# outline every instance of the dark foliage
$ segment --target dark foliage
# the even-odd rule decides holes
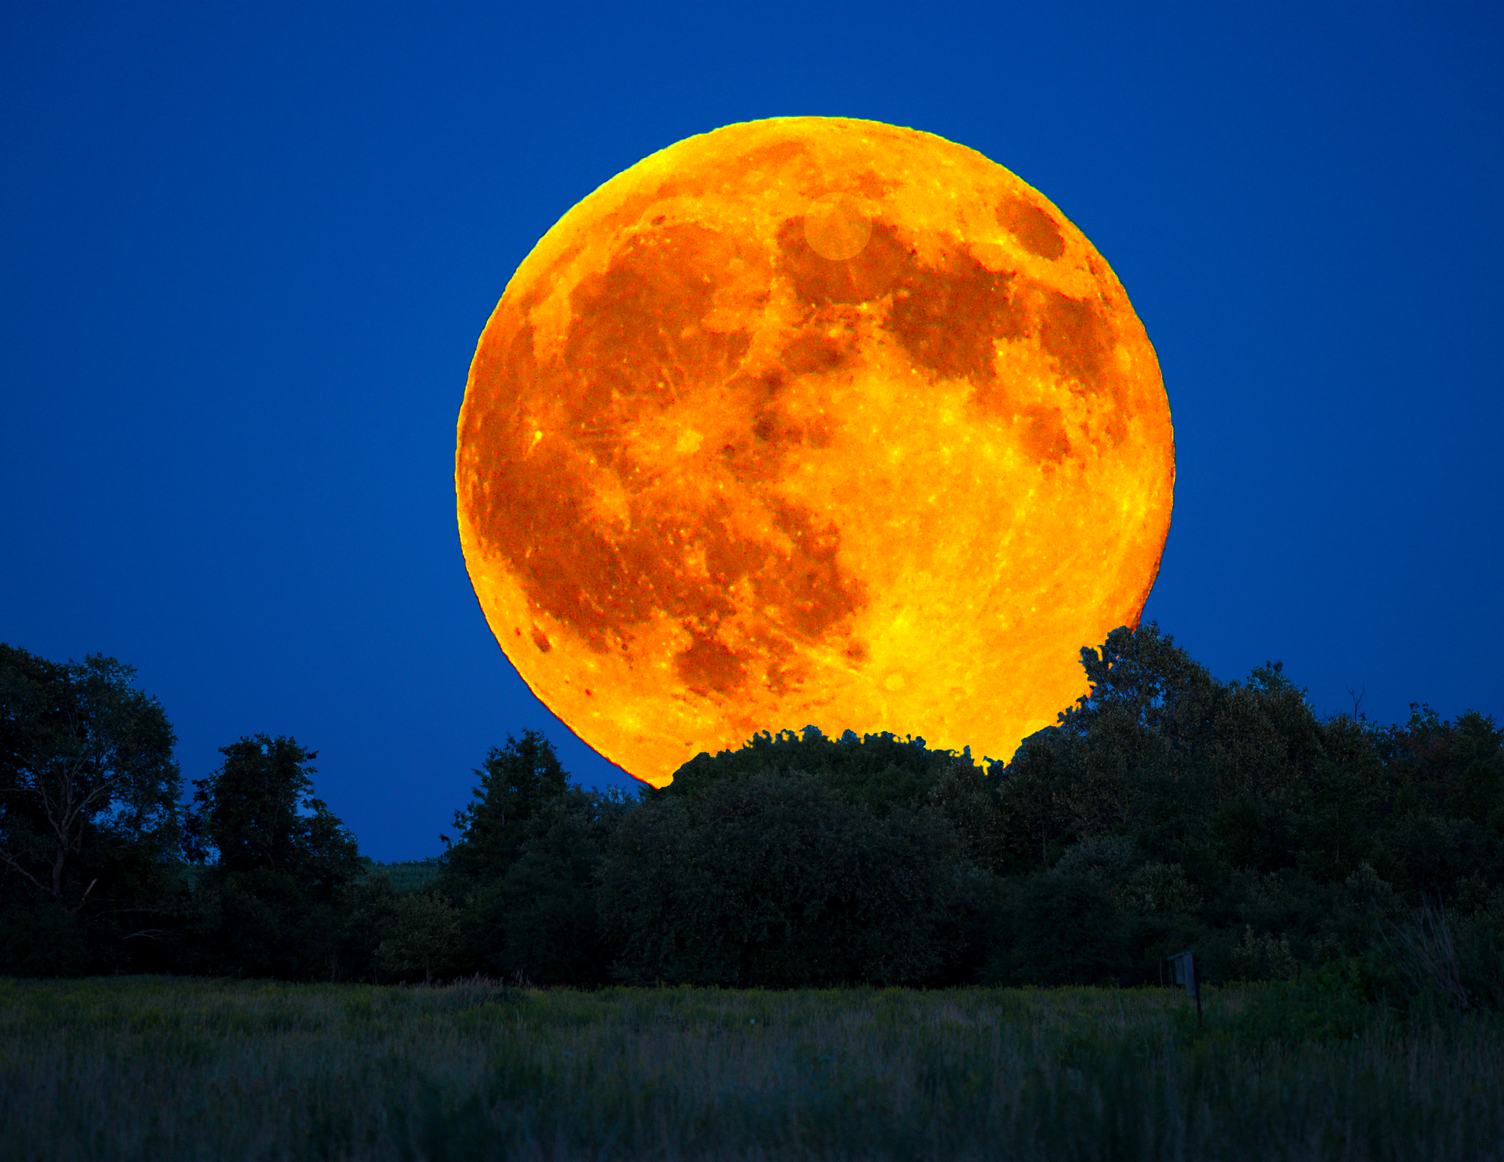
[[[458,962],[469,970],[540,984],[593,984],[605,981],[608,955],[601,942],[595,886],[607,835],[627,804],[622,797],[589,792],[570,786],[551,744],[540,734],[530,731],[491,751],[479,772],[471,805],[456,814],[457,837],[449,843],[439,879],[440,888],[458,907],[463,944]]]
[[[911,738],[762,732],[738,750],[696,757],[667,788],[632,799],[573,787],[549,742],[532,731],[490,751],[439,860],[373,869],[312,787],[312,755],[290,738],[241,738],[185,811],[178,806],[171,731],[157,703],[131,686],[129,669],[106,658],[62,665],[0,647],[0,971],[39,974],[146,968],[293,977],[423,981],[477,972],[537,984],[597,985],[613,980],[731,985],[1160,983],[1168,954],[1195,946],[1204,980],[1288,980],[1285,1008],[1376,1003],[1400,1012],[1504,1008],[1504,731],[1476,712],[1448,721],[1417,705],[1407,723],[1384,727],[1350,716],[1321,720],[1276,663],[1257,668],[1244,682],[1219,682],[1151,625],[1082,652],[1093,693],[991,770]]]
[[[134,670],[111,658],[93,655],[82,662],[55,663],[0,643],[0,900],[0,971],[34,974],[160,967],[171,952],[161,947],[185,887],[179,849],[179,771],[172,757],[175,736],[159,703],[133,686]]]
[[[290,738],[255,735],[220,749],[226,760],[215,774],[195,782],[196,792],[187,820],[190,855],[205,866],[196,891],[196,941],[204,970],[261,976],[338,978],[342,911],[364,868],[352,836],[312,792],[312,760],[317,756]]]
[[[962,890],[958,837],[935,806],[888,797],[877,780],[866,786],[769,764],[719,779],[693,779],[650,797],[618,825],[602,871],[601,911],[621,953],[615,971],[624,980],[705,983],[729,986],[835,985],[862,981],[887,984],[922,983],[939,978],[947,960]],[[896,769],[878,764],[877,776]]]

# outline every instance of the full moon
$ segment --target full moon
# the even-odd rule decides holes
[[[732,125],[670,145],[609,180],[563,215],[518,267],[478,340],[458,424],[456,483],[459,535],[469,575],[491,630],[532,691],[583,740],[637,779],[661,787],[695,754],[737,747],[757,732],[815,725],[827,734],[888,732],[1002,761],[1088,691],[1078,652],[1139,619],[1168,534],[1175,467],[1170,412],[1155,352],[1117,277],[1083,234],[1045,197],[981,153],[921,131],[850,118],[788,117]]]

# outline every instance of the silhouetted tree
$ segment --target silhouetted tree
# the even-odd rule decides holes
[[[593,984],[605,980],[607,956],[601,945],[595,895],[596,874],[611,826],[628,805],[624,797],[572,788],[552,746],[540,733],[530,731],[489,752],[468,808],[456,814],[457,836],[446,852],[439,885],[458,904],[468,966],[473,970],[543,984]]]
[[[313,795],[311,762],[317,756],[291,738],[254,735],[220,749],[225,762],[212,776],[194,782],[197,789],[188,822],[191,853],[207,865],[200,881],[206,913],[203,922],[209,964],[224,971],[289,977],[336,976],[341,896],[364,871],[354,840],[325,804]]]
[[[928,749],[922,737],[901,739],[889,732],[861,737],[849,731],[839,739],[831,739],[811,725],[800,732],[758,733],[740,748],[713,754],[702,753],[680,767],[674,774],[672,785],[674,795],[697,795],[725,781],[734,781],[755,773],[799,770],[817,779],[849,802],[865,804],[880,815],[895,805],[910,806],[936,794],[939,786],[958,775],[980,782],[982,773],[968,755]]]
[[[172,756],[175,737],[159,701],[133,686],[134,670],[114,659],[96,655],[79,662],[55,663],[15,647],[0,644],[0,921],[0,970],[51,972],[126,963],[166,933],[171,895],[182,887],[177,873],[179,772]]]
[[[570,789],[568,794],[541,808],[527,823],[528,835],[517,857],[489,899],[497,917],[487,967],[503,976],[520,978],[536,984],[596,984],[605,982],[610,955],[602,938],[595,891],[605,848],[611,830],[628,806],[622,795]]]
[[[379,955],[382,942],[387,939],[396,921],[399,899],[410,893],[399,890],[393,877],[383,871],[367,871],[338,892],[335,903],[337,922],[333,954],[336,976],[340,979],[385,979],[388,975],[381,965]]]
[[[526,730],[520,739],[509,736],[505,746],[492,748],[478,772],[479,785],[472,790],[472,802],[455,814],[456,839],[447,845],[442,879],[448,889],[462,893],[479,881],[495,879],[504,874],[518,856],[526,836],[526,825],[545,805],[561,799],[568,790],[568,778],[551,743],[540,732]]]
[[[595,985],[609,979],[746,985],[1155,982],[1167,954],[1194,944],[1205,978],[1282,977],[1313,967],[1403,1012],[1424,989],[1454,1007],[1504,1006],[1504,732],[1481,713],[1448,721],[1421,705],[1393,728],[1345,715],[1323,721],[1275,662],[1238,681],[1216,681],[1152,623],[1081,652],[1092,692],[985,772],[964,755],[928,750],[921,738],[760,732],[741,748],[687,762],[669,788],[632,799],[574,788],[547,739],[530,731],[489,752],[442,860],[375,873],[312,786],[314,755],[289,738],[247,737],[229,746],[183,820],[166,716],[113,659],[60,664],[0,646],[0,972],[45,973],[158,968],[296,977],[424,978],[478,971],[545,984]]]

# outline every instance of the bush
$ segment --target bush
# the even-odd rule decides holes
[[[1133,975],[1133,958],[1126,916],[1110,884],[1101,878],[1075,870],[1068,865],[1009,884],[1001,891],[990,932],[990,944],[981,974],[984,984],[1082,985],[1124,982]]]
[[[458,913],[444,897],[435,892],[401,894],[394,900],[392,925],[378,948],[377,962],[384,971],[408,979],[420,977],[428,984],[436,977],[448,977],[458,968],[460,953],[460,927]]]
[[[1292,951],[1287,937],[1266,932],[1256,932],[1249,924],[1233,951],[1234,971],[1240,979],[1248,981],[1285,980],[1293,978],[1299,970],[1299,965]]]
[[[507,978],[542,985],[562,984],[587,985],[605,982],[607,955],[599,935],[594,886],[604,836],[589,799],[565,799],[544,809],[529,823],[530,834],[518,857],[494,888],[477,893],[475,910],[495,917],[492,931],[473,935],[486,945],[485,967]]]
[[[1383,999],[1405,1012],[1419,1005],[1462,1011],[1504,1009],[1504,918],[1487,912],[1453,920],[1441,907],[1426,901],[1404,923],[1387,925],[1370,953],[1370,958],[1382,964]]]
[[[42,895],[16,893],[0,910],[0,975],[31,976],[67,976],[87,971],[91,964],[91,950],[86,929],[77,916],[55,901]]]
[[[941,971],[957,929],[960,863],[955,836],[935,810],[893,808],[881,819],[865,804],[850,802],[819,779],[802,772],[767,769],[703,784],[692,793],[663,792],[649,798],[619,822],[600,875],[600,913],[621,950],[615,974],[625,981],[780,987],[861,983],[912,984],[930,981]]]
[[[1210,1022],[1212,1038],[1229,1040],[1247,1049],[1274,1045],[1292,1047],[1309,1043],[1349,1040],[1372,1028],[1392,1022],[1393,1014],[1371,1002],[1372,983],[1367,965],[1351,959],[1292,981],[1277,982],[1253,991],[1246,1006],[1227,1015],[1212,1015]]]

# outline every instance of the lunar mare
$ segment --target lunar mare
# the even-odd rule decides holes
[[[1137,620],[1157,571],[1170,516],[1175,461],[1169,408],[1154,351],[1118,279],[1084,236],[1044,197],[982,154],[923,132],[847,118],[784,118],[730,126],[674,144],[610,180],[569,211],[523,260],[482,333],[457,426],[456,483],[460,544],[490,629],[529,687],[582,739],[638,779],[661,786],[694,754],[738,746],[757,731],[815,724],[829,734],[891,732],[1001,760],[1087,691],[1078,650]]]

